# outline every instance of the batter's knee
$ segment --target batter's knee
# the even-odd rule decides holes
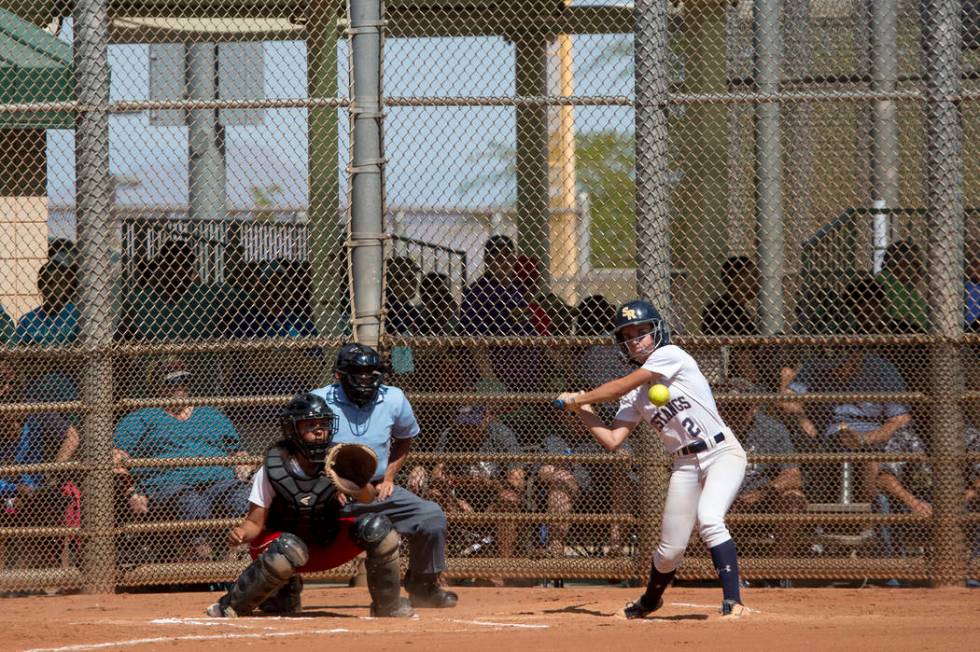
[[[659,572],[664,573],[668,573],[674,571],[680,566],[684,556],[685,548],[681,546],[661,542],[654,554],[654,565]]]
[[[700,535],[707,548],[711,548],[725,542],[732,538],[723,520],[709,523],[701,523],[699,531]]]

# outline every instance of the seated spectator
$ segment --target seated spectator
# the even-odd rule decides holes
[[[237,432],[228,418],[218,409],[207,406],[170,406],[165,408],[143,408],[126,415],[117,424],[114,436],[115,447],[133,458],[217,457],[244,455]],[[246,513],[251,467],[196,466],[192,467],[133,468],[131,472],[137,483],[139,492],[148,496],[150,510],[169,518],[192,520],[238,516]],[[154,383],[157,395],[167,398],[188,398],[191,375],[180,358],[167,358],[151,366],[149,382]],[[184,558],[188,560],[212,559],[213,553],[210,540],[206,532],[193,531],[184,533]]]
[[[418,334],[426,336],[449,336],[458,334],[459,322],[459,307],[453,297],[448,275],[437,272],[429,272],[423,276],[419,286],[420,302],[418,306]]]
[[[980,333],[980,241],[971,246],[967,246],[965,253],[966,257],[965,274],[965,328],[970,331]]]
[[[191,244],[185,241],[171,240],[163,245],[157,255],[148,261],[145,283],[129,288],[124,298],[117,336],[126,341],[192,341],[225,337],[227,333],[233,296],[227,286],[202,282],[197,271],[197,257]],[[195,391],[205,395],[219,395],[225,391],[224,376],[229,355],[223,353],[207,352],[188,355],[184,361],[194,374]],[[131,366],[121,372],[123,378],[140,378],[139,370],[149,361],[134,358]],[[151,388],[135,386],[136,394],[147,396]]]
[[[577,306],[575,335],[587,337],[610,337],[609,343],[589,345],[575,355],[576,360],[572,366],[575,372],[574,385],[575,389],[587,389],[627,375],[628,370],[618,346],[611,341],[616,308],[603,295],[591,295],[581,300]],[[598,416],[610,424],[618,409],[618,404],[609,403],[594,405]]]
[[[846,450],[881,451],[897,430],[909,427],[912,417],[906,404],[892,402],[876,403],[862,401],[836,404],[791,402],[779,402],[780,408],[795,421],[805,436],[806,449],[841,451]],[[850,350],[845,347],[822,347],[815,358],[806,361],[798,372],[788,368],[783,370],[781,391],[793,394],[813,392],[874,393],[908,391],[905,382],[895,365],[873,352],[860,348]],[[855,282],[845,293],[844,304],[856,317],[845,332],[868,332],[869,325],[880,315],[875,293],[880,291],[873,279]],[[871,488],[875,486],[876,467],[871,464],[864,466],[858,479],[865,499],[871,500]],[[830,502],[829,487],[808,487],[806,493],[820,502]],[[808,481],[812,474],[803,473]]]
[[[759,289],[759,280],[758,271],[754,262],[746,256],[731,256],[722,264],[721,275],[724,291],[720,297],[705,307],[701,316],[701,327],[703,335],[716,336],[754,336],[760,333],[755,307]],[[757,363],[756,349],[745,347],[734,347],[731,352],[731,358],[728,376],[746,379],[755,384],[764,384]]]
[[[795,463],[762,463],[749,461],[741,488],[730,510],[735,513],[803,513],[808,502],[802,490],[802,477],[799,465]],[[724,422],[732,429],[748,455],[786,455],[796,453],[790,432],[782,422],[768,415],[761,404],[737,403],[722,403],[718,408]],[[769,528],[776,544],[776,554],[783,557],[795,556],[801,543],[802,526],[796,523],[780,523]],[[737,394],[763,393],[762,389],[743,379],[732,379],[715,387],[715,392]]]
[[[887,247],[884,257],[882,270],[878,276],[878,280],[884,291],[885,312],[901,333],[924,333],[928,331],[929,321],[927,304],[920,288],[926,276],[922,258],[918,246],[907,239],[892,243]]]
[[[0,303],[0,346],[16,343],[16,327],[13,320],[6,311],[4,306]]]
[[[421,320],[418,307],[414,302],[419,290],[419,276],[420,270],[418,264],[408,256],[397,256],[386,261],[385,323],[387,332],[394,334],[410,335],[419,333]]]
[[[515,249],[511,239],[502,235],[493,235],[484,245],[484,273],[465,289],[461,311],[461,332],[466,335],[531,337],[536,335],[531,311],[520,289],[514,282]],[[508,345],[491,347],[488,351],[479,347],[473,350],[476,372],[482,381],[489,384],[501,382],[508,391],[526,391],[538,387],[543,353],[538,347]]]
[[[79,526],[78,521],[72,518],[78,511],[78,489],[58,473],[25,472],[16,477],[0,478],[0,500],[4,501],[3,521],[5,526],[21,527],[42,526]],[[25,416],[9,413],[0,413],[0,464],[13,464],[24,465],[48,462],[63,462],[72,458],[80,443],[79,432],[63,416],[48,412],[33,412]],[[20,393],[20,383],[15,369],[8,361],[0,361],[0,403],[16,403],[24,400]],[[38,554],[51,556],[43,562],[50,564],[63,550],[64,539],[46,539],[41,542],[22,541],[31,546],[31,561],[36,562]]]
[[[421,319],[418,307],[413,303],[419,290],[419,267],[415,261],[405,256],[398,256],[388,260],[386,264],[385,316],[384,320],[386,332],[396,335],[408,336],[418,334]],[[394,373],[404,377],[400,380],[403,384],[409,379],[403,378],[416,372],[413,350],[409,346],[399,345],[392,348],[390,355],[391,368]]]
[[[625,513],[629,511],[628,496],[635,491],[638,478],[626,464],[604,464],[597,467],[577,464],[543,464],[537,469],[536,478],[538,489],[543,495],[548,513],[570,514],[574,508],[581,511]],[[540,452],[549,454],[572,455],[609,454],[566,413],[554,415],[551,423],[545,424],[548,434],[541,441]],[[563,557],[570,527],[567,523],[552,523],[540,526],[539,542],[543,547],[539,552],[548,556]],[[608,555],[615,556],[623,553],[624,535],[620,524],[611,524],[605,541]],[[630,456],[633,450],[625,443],[615,454]]]
[[[438,503],[446,513],[463,512],[520,512],[525,490],[525,472],[521,464],[483,461],[472,464],[439,463],[430,471],[419,465],[410,469],[407,487],[421,497]],[[496,419],[487,407],[466,405],[459,409],[456,423],[442,432],[434,448],[434,452],[477,452],[483,454],[518,454],[522,452],[515,433]],[[497,555],[501,557],[514,557],[518,528],[513,522],[498,522],[495,527],[494,537]]]
[[[229,337],[252,340],[277,338],[284,340],[316,336],[317,330],[311,316],[309,279],[305,269],[293,261],[278,261],[263,266],[250,285],[242,288],[254,300],[240,308],[231,321]],[[284,342],[281,347],[240,352],[228,360],[228,386],[231,393],[238,395],[294,395],[318,383],[322,367],[323,353],[320,348],[295,348]],[[228,415],[239,427],[239,433],[249,450],[263,450],[273,443],[269,436],[278,431],[280,409],[275,406],[237,406],[228,410]]]
[[[879,464],[876,479],[876,487],[879,493],[875,497],[875,505],[880,513],[911,513],[927,517],[932,516],[931,495],[931,471],[929,465],[918,462],[890,461]],[[913,543],[915,528],[898,525],[880,525],[878,529],[882,552],[887,557],[904,556],[908,545]],[[904,429],[897,432],[885,445],[885,453],[925,453],[926,449],[922,442],[911,429]],[[920,529],[918,538],[925,539]]]
[[[37,285],[42,301],[40,306],[22,316],[18,322],[16,332],[17,341],[22,344],[45,345],[73,343],[79,335],[79,322],[80,314],[75,302],[78,286],[78,275],[77,268],[49,260],[39,269]]]

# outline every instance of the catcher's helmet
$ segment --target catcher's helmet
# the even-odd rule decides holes
[[[632,300],[619,307],[614,318],[614,332],[621,354],[632,364],[636,366],[642,366],[642,362],[638,362],[632,359],[629,353],[623,331],[627,327],[633,325],[650,324],[650,333],[653,339],[653,347],[650,352],[670,343],[670,335],[668,325],[653,305],[645,300]]]
[[[334,367],[334,371],[338,376],[346,397],[360,407],[364,407],[375,398],[382,382],[385,368],[380,356],[376,350],[368,346],[354,343],[343,346],[338,353]]]
[[[324,399],[312,393],[303,393],[297,395],[287,403],[282,412],[281,421],[282,432],[286,439],[296,446],[302,454],[312,461],[322,462],[334,436],[338,422],[337,416],[330,408]],[[327,420],[329,435],[323,443],[307,443],[303,438],[297,427],[297,423],[304,420]]]

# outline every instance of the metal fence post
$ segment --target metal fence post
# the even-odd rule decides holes
[[[88,408],[84,418],[83,457],[95,468],[86,474],[82,484],[86,508],[82,511],[83,526],[89,534],[84,547],[83,571],[85,591],[92,593],[111,593],[115,587],[115,553],[111,531],[114,523],[112,460],[112,356],[105,354],[113,339],[112,290],[113,285],[110,246],[113,231],[112,214],[113,189],[109,169],[109,115],[108,14],[106,0],[77,0],[74,11],[74,58],[76,94],[80,107],[76,120],[76,198],[81,280],[81,345],[92,351],[86,361],[81,387],[82,400]]]
[[[774,101],[757,104],[755,108],[756,231],[759,249],[760,294],[759,299],[759,315],[764,335],[784,332],[783,286],[785,238],[784,232],[781,106]],[[755,0],[753,7],[753,65],[757,92],[762,95],[775,95],[780,92],[783,58],[782,20],[782,0]]]
[[[899,206],[899,145],[897,127],[897,106],[893,99],[879,99],[874,102],[872,128],[871,182],[872,206],[877,209],[893,209]],[[891,93],[896,89],[898,73],[898,49],[897,38],[898,8],[896,0],[867,0],[871,21],[871,45],[870,49],[871,91],[877,93]],[[873,215],[874,225],[874,272],[880,271],[885,249],[890,241],[890,215],[883,211]]]
[[[638,294],[653,301],[668,320],[672,320],[671,291],[671,253],[668,119],[669,85],[670,78],[668,0],[638,0],[634,5],[635,122],[636,208],[636,278]]]
[[[353,328],[356,341],[376,347],[380,336],[380,318],[383,299],[381,291],[384,260],[383,224],[384,190],[382,133],[383,115],[381,102],[383,9],[381,0],[349,0],[352,68],[350,74],[352,86],[352,155],[350,169],[350,224],[352,275],[354,287],[353,306]]]
[[[934,552],[931,572],[933,584],[958,585],[965,577],[966,552],[959,517],[963,510],[963,481],[962,466],[965,446],[962,407],[959,400],[963,387],[963,370],[957,340],[962,334],[964,220],[962,130],[957,94],[960,88],[962,47],[960,3],[953,0],[923,0],[921,5],[922,39],[927,75],[926,136],[928,228],[928,249],[927,256],[931,332],[940,337],[933,350],[930,386],[936,391],[931,418],[932,430],[931,452],[934,481]]]

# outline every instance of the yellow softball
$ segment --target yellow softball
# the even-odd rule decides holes
[[[648,397],[651,403],[659,407],[664,406],[670,399],[670,394],[668,388],[662,384],[653,384],[648,391]]]

